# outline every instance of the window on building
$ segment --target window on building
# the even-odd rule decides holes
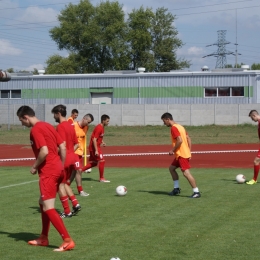
[[[244,87],[219,87],[217,88],[204,88],[204,96],[207,97],[239,97],[237,96],[243,97],[244,95]]]
[[[21,90],[1,90],[1,99],[6,99],[10,98],[12,99],[21,98]]]
[[[218,96],[230,96],[230,88],[225,87],[223,88],[218,88]]]
[[[1,90],[1,98],[10,98],[10,90]]]
[[[17,98],[21,98],[21,90],[11,90],[11,98],[14,98],[12,99]]]
[[[217,95],[217,88],[205,88],[205,97],[216,97]]]
[[[232,92],[231,90],[232,93],[232,96],[244,96],[244,87],[235,87],[231,88]]]

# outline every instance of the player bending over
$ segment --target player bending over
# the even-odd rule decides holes
[[[89,146],[89,150],[90,156],[88,162],[89,162],[86,166],[82,168],[82,171],[89,170],[87,169],[92,168],[98,165],[99,169],[99,181],[107,183],[111,181],[105,179],[104,176],[104,171],[105,161],[101,147],[101,146],[105,147],[106,145],[103,140],[104,134],[104,127],[108,126],[110,119],[109,115],[105,115],[105,114],[101,116],[101,123],[96,126],[93,131],[91,137]]]

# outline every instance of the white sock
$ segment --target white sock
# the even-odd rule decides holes
[[[179,188],[179,180],[174,180],[174,188]]]
[[[193,187],[193,192],[199,192],[199,191],[198,187],[194,188]]]

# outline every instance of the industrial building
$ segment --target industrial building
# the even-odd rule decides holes
[[[164,73],[146,73],[131,71],[109,71],[102,74],[84,74],[62,75],[47,75],[13,74],[12,79],[8,82],[0,82],[0,89],[1,93],[0,104],[7,104],[7,99],[9,104],[118,104],[225,104],[237,104],[260,103],[260,71],[251,71],[243,69],[230,69],[207,71],[175,71]]]

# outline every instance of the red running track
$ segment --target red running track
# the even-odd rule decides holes
[[[212,145],[193,145],[192,150],[194,153],[192,156],[191,165],[192,168],[249,168],[253,166],[253,161],[256,155],[256,152],[239,152],[243,150],[258,150],[259,148],[258,144],[224,144],[216,145],[210,144]],[[151,155],[127,156],[126,154],[144,153],[166,153],[171,149],[171,145],[150,145],[146,146],[114,146],[102,148],[103,152],[106,157],[106,167],[128,167],[163,168],[168,167],[173,159],[173,157],[167,154],[163,155]],[[34,156],[30,146],[20,145],[0,145],[0,159],[4,159],[33,158]],[[0,162],[0,166],[31,166],[33,162],[32,160],[22,161]],[[210,153],[208,151],[234,151],[234,150],[238,152],[230,152]],[[110,156],[114,154],[125,154],[124,156]],[[206,153],[199,154],[195,154],[200,151],[204,151]]]

